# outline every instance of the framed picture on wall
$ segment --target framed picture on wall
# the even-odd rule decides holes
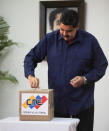
[[[60,21],[59,21],[61,14],[64,9],[72,9],[76,11],[77,13],[78,11],[79,18],[80,28],[84,29],[84,0],[68,0],[58,1],[54,0],[56,1],[40,1],[40,39],[47,33],[48,33],[57,29],[59,29],[59,27]]]

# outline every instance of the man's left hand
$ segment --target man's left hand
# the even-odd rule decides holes
[[[76,88],[82,86],[84,83],[84,77],[80,76],[77,76],[73,78],[70,82],[71,85]]]

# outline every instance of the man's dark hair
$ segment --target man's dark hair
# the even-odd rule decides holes
[[[56,18],[56,15],[63,12],[65,9],[66,8],[57,8],[51,12],[49,16],[49,19],[50,29],[53,30],[53,25],[54,27],[53,23]]]
[[[60,22],[64,24],[65,25],[71,25],[75,28],[78,24],[78,13],[75,11],[71,9],[69,9],[64,11],[63,12],[61,16],[60,21]]]

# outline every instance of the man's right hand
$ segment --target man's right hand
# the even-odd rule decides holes
[[[39,86],[39,79],[33,76],[29,75],[28,78],[29,83],[32,89],[33,88],[38,88]]]

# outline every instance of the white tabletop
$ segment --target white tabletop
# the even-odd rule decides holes
[[[76,128],[79,122],[79,119],[69,118],[54,118],[50,121],[21,121],[20,122],[19,117],[6,117],[8,118],[1,119],[0,122],[0,131],[76,131]]]

